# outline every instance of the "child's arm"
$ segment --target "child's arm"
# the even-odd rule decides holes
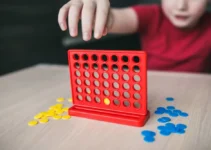
[[[113,18],[113,23],[109,30],[110,33],[133,33],[137,31],[138,29],[138,18],[135,12],[132,8],[125,8],[123,9],[111,9],[111,18]]]
[[[67,30],[65,29],[69,28],[70,35],[74,37],[77,36],[78,32],[78,22],[80,18],[82,21],[82,27],[83,39],[87,41],[90,40],[92,34],[91,34],[93,29],[94,31],[94,36],[98,39],[107,34],[107,32],[114,33],[131,33],[136,31],[137,30],[138,22],[135,12],[130,8],[120,9],[110,9],[110,5],[109,0],[71,0],[60,9],[58,17],[58,21],[60,26],[62,30]],[[68,17],[68,25],[66,21],[66,20]]]

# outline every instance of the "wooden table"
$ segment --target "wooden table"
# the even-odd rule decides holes
[[[27,125],[28,121],[32,120],[34,115],[39,112],[47,110],[50,106],[56,104],[56,98],[61,96],[66,98],[71,97],[69,82],[69,74],[67,66],[49,65],[39,65],[29,68],[0,77],[0,150],[211,150],[211,75],[199,74],[172,73],[160,72],[148,72],[148,105],[149,109],[152,113],[150,118],[146,125],[142,128],[133,127],[74,117],[69,120],[58,120],[60,121],[51,120],[46,124],[39,124],[33,127]],[[167,106],[172,104],[177,108],[189,113],[189,117],[185,118],[179,117],[173,119],[172,123],[185,123],[188,127],[185,134],[181,135],[177,134],[173,134],[167,137],[160,135],[157,129],[159,123],[157,122],[158,116],[153,113],[158,106]],[[144,129],[152,130],[157,132],[155,143],[145,143],[140,133]],[[169,95],[175,98],[175,102],[168,102],[164,99]],[[72,106],[66,100],[66,106]]]

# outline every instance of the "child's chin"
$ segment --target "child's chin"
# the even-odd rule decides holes
[[[173,23],[175,27],[180,28],[190,28],[191,27],[190,23],[184,22],[176,22],[176,21]]]

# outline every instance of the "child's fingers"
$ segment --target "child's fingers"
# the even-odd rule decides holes
[[[92,31],[93,24],[94,20],[94,15],[96,7],[96,4],[93,2],[86,2],[88,3],[84,3],[82,11],[82,17],[81,15],[82,25],[83,38],[86,42],[87,41],[91,39]]]
[[[110,29],[111,29],[113,22],[113,16],[111,11],[110,10],[107,18],[107,22],[103,32],[103,36],[107,35],[107,34],[109,30]]]
[[[78,32],[78,24],[80,16],[81,10],[83,6],[83,3],[79,0],[75,0],[77,1],[71,1],[70,6],[68,17],[69,29],[70,35],[74,37],[75,36],[77,36]]]
[[[95,22],[94,33],[94,37],[97,39],[101,38],[103,34],[104,29],[106,25],[108,13],[109,11],[110,5],[109,1],[105,0],[98,0],[97,2],[97,6]]]
[[[59,11],[58,18],[58,22],[60,27],[63,31],[67,29],[67,26],[66,19],[68,15],[69,8],[70,4],[68,3],[64,5]]]

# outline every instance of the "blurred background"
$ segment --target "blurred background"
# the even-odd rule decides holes
[[[139,42],[138,34],[130,35],[109,35],[99,40],[92,39],[92,40],[88,42],[84,42],[80,33],[78,37],[74,38],[70,37],[68,32],[62,32],[59,27],[57,20],[58,12],[61,6],[69,0],[38,0],[34,1],[24,0],[1,0],[0,3],[0,71],[0,75],[2,75],[24,68],[40,63],[67,64],[67,50],[70,49],[82,48],[87,49],[125,49],[123,50],[131,49],[138,50],[141,46]],[[119,8],[129,6],[136,4],[153,3],[159,3],[160,0],[110,0],[112,8],[113,7]],[[80,29],[80,23],[79,26]]]

